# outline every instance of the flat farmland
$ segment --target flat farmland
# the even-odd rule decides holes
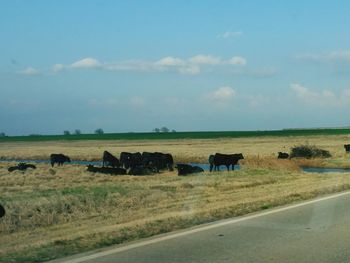
[[[118,156],[122,151],[131,152],[141,152],[145,151],[152,152],[158,151],[172,154],[174,158],[175,162],[196,162],[207,163],[209,155],[216,152],[227,153],[242,153],[246,156],[255,156],[268,157],[277,156],[277,151],[282,151],[289,152],[290,148],[296,145],[305,144],[316,145],[319,147],[330,151],[335,158],[346,158],[346,156],[343,145],[350,142],[350,134],[344,135],[324,135],[302,136],[273,136],[230,138],[200,139],[176,139],[154,140],[82,140],[36,141],[0,142],[0,159],[48,159],[51,153],[63,153],[75,160],[85,160],[90,161],[101,160],[103,151],[106,150]]]
[[[150,176],[113,176],[87,172],[85,166],[75,165],[67,165],[52,168],[49,164],[38,164],[36,170],[8,172],[7,168],[14,163],[0,162],[0,203],[4,205],[7,212],[6,216],[0,219],[0,262],[39,262],[110,245],[123,243],[204,223],[245,214],[344,190],[350,189],[350,173],[308,174],[301,171],[299,165],[341,167],[350,167],[350,157],[345,154],[343,144],[350,141],[350,135],[319,135],[307,136],[232,138],[160,140],[100,140],[13,142],[0,142],[0,156],[4,159],[47,159],[51,153],[64,153],[77,160],[100,160],[104,150],[108,150],[118,156],[121,151],[158,151],[172,153],[176,162],[206,162],[209,154],[217,152],[228,153],[242,152],[246,158],[241,163],[243,168],[238,171],[205,173],[182,177],[177,176],[176,171],[166,171]],[[289,151],[290,147],[306,143],[331,151],[332,158],[309,160],[276,160],[277,151]]]

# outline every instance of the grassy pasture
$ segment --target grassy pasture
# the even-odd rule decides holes
[[[48,159],[51,153],[64,153],[71,157],[71,159],[92,161],[93,160],[101,160],[102,154],[105,149],[118,156],[123,151],[131,152],[156,151],[173,153],[175,162],[207,162],[209,155],[216,152],[227,153],[242,153],[246,156],[272,157],[277,156],[278,151],[289,152],[291,147],[302,144],[316,145],[321,148],[330,151],[334,159],[344,160],[347,157],[344,150],[343,145],[350,142],[350,134],[346,135],[329,135],[280,137],[272,136],[265,137],[239,138],[192,139],[166,140],[97,140],[89,141],[85,140],[69,141],[45,141],[23,142],[4,142],[0,143],[0,159]]]
[[[350,157],[344,153],[343,144],[350,141],[350,135],[321,136],[274,137],[168,140],[108,141],[0,142],[0,156],[7,158],[47,158],[51,152],[60,152],[70,155],[73,159],[90,160],[100,159],[103,151],[108,150],[117,155],[122,151],[159,151],[173,153],[176,162],[185,161],[206,162],[208,154],[216,152],[242,152],[246,157],[242,170],[233,172],[207,173],[179,178],[175,172],[166,172],[153,176],[140,177],[124,176],[112,176],[87,172],[84,166],[72,165],[51,168],[48,164],[37,164],[38,169],[25,172],[16,171],[12,173],[7,172],[8,163],[0,163],[0,202],[7,208],[7,215],[0,220],[0,262],[39,262],[114,244],[118,244],[207,222],[240,215],[310,198],[329,193],[350,189],[350,174],[305,174],[300,171],[299,165],[334,166],[350,167]],[[333,156],[331,159],[301,160],[276,160],[276,151],[289,151],[291,146],[308,143],[330,151]]]

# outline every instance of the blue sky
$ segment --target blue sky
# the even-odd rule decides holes
[[[108,132],[150,131],[154,128],[164,126],[180,131],[211,130],[259,130],[289,128],[349,126],[350,92],[350,3],[346,1],[201,1],[38,1],[9,1],[0,1],[0,131],[10,135],[41,134],[60,134],[65,130],[79,129],[84,133],[90,133],[99,127]]]

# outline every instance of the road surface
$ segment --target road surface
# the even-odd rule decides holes
[[[122,246],[118,246],[90,254],[77,255],[70,258],[63,259],[53,262],[80,263],[114,263],[118,262],[143,263],[188,262],[269,262],[350,262],[350,192],[342,193],[286,207],[274,209],[243,217],[225,220],[184,231],[167,234]]]

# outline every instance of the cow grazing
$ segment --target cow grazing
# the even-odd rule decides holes
[[[101,173],[115,175],[126,175],[126,169],[118,167],[96,167],[92,165],[88,165],[87,167],[87,171],[97,173]]]
[[[11,172],[17,170],[24,171],[29,168],[36,169],[36,166],[32,164],[20,163],[18,165],[14,166],[8,168],[8,171]]]
[[[67,162],[71,162],[70,158],[67,156],[63,154],[51,154],[50,156],[51,166],[53,167],[56,162],[58,165],[59,166],[63,165],[63,163]]]
[[[6,212],[5,213],[5,209],[0,203],[0,218],[5,216]]]
[[[176,167],[178,171],[178,176],[182,176],[190,174],[199,173],[204,172],[204,171],[201,167],[197,166],[193,166],[188,164],[177,164]]]
[[[244,158],[242,154],[243,153],[235,154],[225,154],[217,153],[214,155],[210,155],[209,158],[210,170],[211,172],[214,166],[214,170],[221,170],[218,168],[222,165],[224,165],[226,166],[228,171],[229,171],[229,166],[232,165],[232,170],[234,170],[234,165],[238,164],[238,161]]]
[[[350,144],[345,144],[344,146],[346,153],[349,153],[350,151]]]
[[[278,159],[288,159],[289,158],[289,154],[287,153],[282,152],[278,152]]]
[[[121,164],[117,157],[116,157],[107,151],[104,151],[103,156],[103,165],[101,166],[105,167],[103,166],[120,167],[121,165]]]

